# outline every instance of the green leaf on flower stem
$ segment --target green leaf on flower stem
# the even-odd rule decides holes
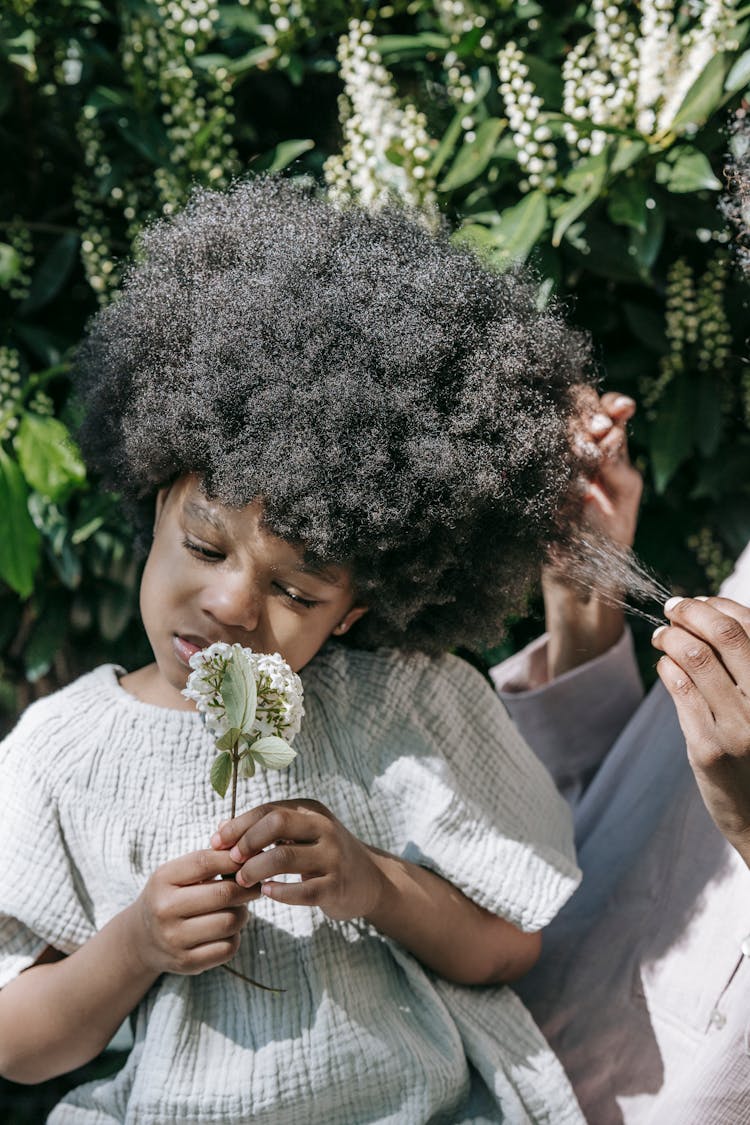
[[[257,690],[253,670],[240,650],[234,649],[221,684],[221,694],[225,707],[227,720],[230,726],[249,733],[255,718],[257,703]]]
[[[260,738],[250,746],[249,753],[258,764],[270,769],[281,769],[287,767],[298,754],[283,738],[271,735]]]
[[[253,777],[256,771],[256,765],[252,755],[251,751],[247,751],[241,756],[239,766],[238,776],[242,779],[249,779]]]
[[[25,412],[14,440],[14,446],[25,477],[32,488],[53,500],[60,500],[87,479],[85,467],[66,427],[58,419]]]
[[[701,126],[720,104],[723,96],[726,67],[726,56],[722,53],[717,53],[708,63],[688,91],[670,126],[670,132],[681,131],[688,125]]]
[[[210,777],[210,781],[214,790],[223,798],[225,795],[232,777],[232,756],[228,751],[224,751],[215,758],[211,768]]]
[[[221,737],[216,740],[217,749],[230,751],[234,749],[242,736],[242,730],[233,727],[227,730]]]
[[[27,505],[28,489],[21,470],[4,450],[0,447],[0,577],[17,593],[24,599],[33,591],[34,575],[39,562],[40,536],[30,516]]]
[[[657,166],[656,176],[658,182],[664,183],[668,190],[674,193],[691,193],[702,189],[717,190],[721,189],[721,183],[716,177],[707,156],[691,146],[686,145],[674,150],[669,164],[662,163]]]
[[[64,642],[68,629],[69,616],[67,598],[60,596],[49,595],[44,601],[23,654],[26,678],[30,682],[36,682],[49,671],[56,654]]]
[[[494,154],[496,144],[505,124],[499,118],[491,118],[478,125],[474,141],[464,142],[446,176],[437,189],[442,192],[448,192],[472,182],[483,173]]]
[[[726,94],[733,94],[737,92],[750,84],[750,49],[736,59],[726,77],[724,88]]]

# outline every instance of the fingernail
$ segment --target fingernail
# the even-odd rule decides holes
[[[695,596],[693,600],[698,600],[704,602],[708,601],[710,597],[706,596]]]
[[[674,596],[667,600],[664,605],[664,609],[666,613],[671,612],[681,601],[686,600],[681,596]]]
[[[651,642],[653,643],[659,635],[669,627],[666,625],[659,625],[653,632],[651,638]]]
[[[613,424],[610,418],[603,414],[598,413],[593,415],[589,427],[590,432],[597,434],[601,434],[609,430]]]
[[[210,841],[210,846],[214,848],[219,848],[222,843],[222,837],[218,831],[211,836]]]
[[[229,854],[230,858],[236,862],[243,862],[244,857],[236,844],[230,851]]]
[[[628,396],[622,395],[616,398],[613,405],[615,409],[623,409],[635,405],[635,400],[634,400]]]

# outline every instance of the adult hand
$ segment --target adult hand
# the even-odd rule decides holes
[[[247,904],[260,896],[257,888],[238,885],[234,880],[223,880],[218,876],[237,873],[238,865],[226,853],[208,849],[188,854],[163,864],[153,873],[139,897],[130,909],[130,918],[133,929],[133,950],[141,965],[157,973],[197,974],[227,962],[238,952],[241,931],[248,919]]]
[[[579,449],[595,459],[595,471],[589,479],[581,482],[585,501],[585,518],[589,525],[615,542],[628,548],[633,543],[642,488],[642,480],[639,472],[631,464],[628,453],[626,427],[636,408],[635,401],[613,391],[599,397],[590,387],[580,392],[580,414],[573,440]],[[550,565],[543,569],[542,580],[547,630],[549,634],[547,654],[547,677],[553,678],[604,653],[619,639],[624,627],[624,612],[589,591],[584,591],[567,581],[564,571]]]
[[[227,854],[235,864],[241,864],[236,877],[239,885],[246,887],[260,884],[260,893],[289,905],[317,906],[332,919],[341,920],[367,916],[376,909],[383,889],[381,872],[369,848],[349,832],[325,806],[313,800],[290,800],[262,805],[222,824],[211,841],[213,848],[230,849]],[[276,882],[274,877],[283,874],[298,874],[302,882]]]
[[[718,597],[706,599],[671,599],[664,608],[671,625],[658,627],[653,636],[653,645],[664,653],[657,665],[658,674],[673,699],[686,741],[688,756],[704,801],[718,828],[750,867],[750,609],[728,599]]]

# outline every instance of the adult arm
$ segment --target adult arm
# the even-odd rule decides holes
[[[203,850],[162,865],[149,880],[139,898],[67,958],[51,960],[48,951],[0,991],[0,1075],[19,1083],[37,1083],[80,1066],[95,1057],[163,971],[194,974],[223,963],[236,954],[240,931],[247,918],[246,906],[258,893],[215,878],[238,869],[226,854]]]
[[[717,827],[750,867],[750,609],[726,598],[692,599],[675,597],[664,608],[671,625],[658,627],[653,638],[654,646],[664,653],[657,665],[658,674],[674,702],[687,747],[688,757],[704,802]]]

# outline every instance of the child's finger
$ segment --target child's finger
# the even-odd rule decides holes
[[[295,808],[279,803],[265,807],[267,811],[240,837],[229,853],[230,857],[237,862],[244,862],[260,853],[266,848],[281,841],[292,841],[296,843],[313,843],[319,839],[319,815],[307,809]]]
[[[161,870],[168,881],[176,885],[185,886],[201,883],[212,880],[221,875],[234,874],[239,866],[226,851],[216,851],[212,849],[206,849],[187,854],[164,864]]]
[[[308,877],[321,874],[319,849],[313,844],[282,843],[259,853],[248,860],[238,872],[236,878],[240,886],[252,887],[276,876],[286,874],[296,874]]]
[[[294,883],[267,881],[261,886],[261,892],[264,896],[283,903],[287,905],[312,907],[321,904],[330,886],[324,876]]]
[[[260,892],[257,886],[239,884],[233,879],[222,879],[181,888],[178,903],[179,917],[188,918],[234,908],[243,908],[249,903],[258,899]],[[233,863],[233,870],[237,872],[237,865]]]
[[[701,686],[708,685],[710,679],[716,680],[716,666],[722,664],[733,680],[746,694],[750,695],[750,617],[744,607],[736,605],[735,616],[724,613],[707,601],[687,598],[672,598],[665,604],[665,614],[676,629],[672,638],[672,630],[660,631],[654,646],[663,649],[694,678],[701,677]],[[672,647],[672,641],[679,644],[679,648]]]
[[[188,918],[184,923],[181,931],[183,944],[183,948],[192,949],[211,942],[226,940],[241,932],[249,920],[249,914],[246,907]]]

